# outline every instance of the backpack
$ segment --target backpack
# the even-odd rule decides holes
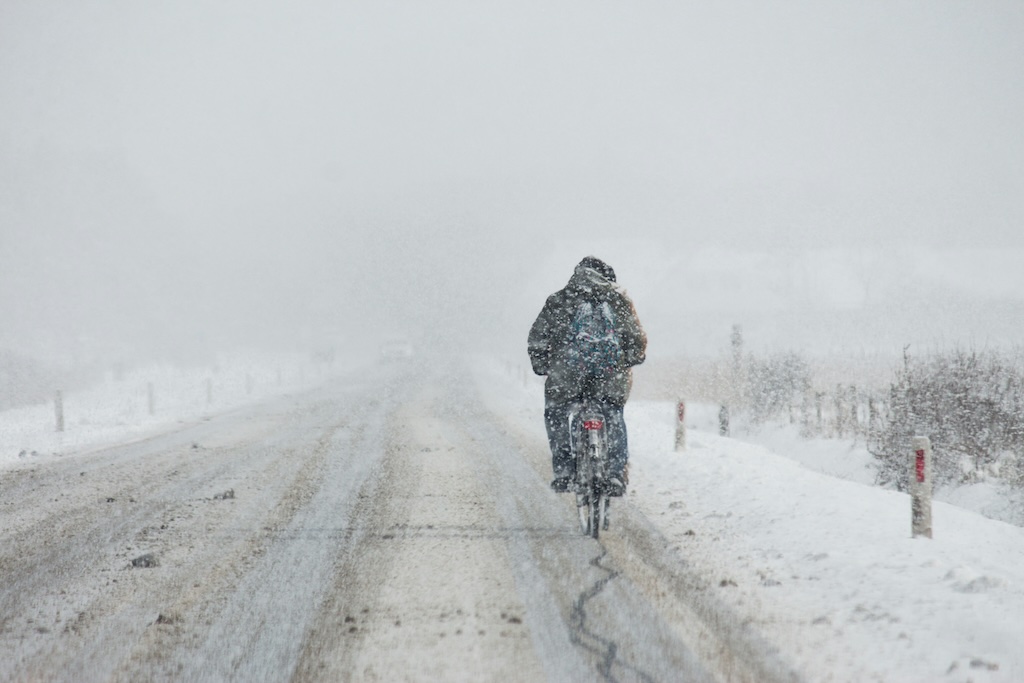
[[[577,305],[570,324],[569,342],[567,346],[567,359],[569,367],[586,376],[597,378],[608,377],[620,367],[622,354],[620,340],[612,307],[608,301],[581,300]]]

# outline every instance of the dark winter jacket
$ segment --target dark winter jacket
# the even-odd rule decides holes
[[[529,333],[528,350],[534,373],[547,376],[544,393],[549,401],[566,402],[580,398],[586,382],[580,371],[567,362],[566,356],[572,334],[571,323],[580,301],[608,302],[612,311],[622,353],[619,365],[611,375],[595,381],[591,387],[596,398],[622,406],[628,398],[632,383],[631,368],[645,360],[646,339],[632,303],[623,290],[596,270],[580,263],[565,288],[549,296]]]

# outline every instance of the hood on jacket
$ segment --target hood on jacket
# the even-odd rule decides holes
[[[575,267],[574,272],[567,285],[570,290],[589,292],[597,288],[617,289],[614,270],[602,261],[594,257],[586,257]]]
[[[603,278],[611,282],[616,282],[616,276],[612,267],[603,261],[593,256],[587,256],[581,260],[577,267],[577,271],[581,268],[590,269],[595,271]]]

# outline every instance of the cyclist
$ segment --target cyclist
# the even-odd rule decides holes
[[[544,417],[551,451],[554,477],[550,487],[557,492],[567,491],[576,469],[570,449],[569,409],[586,395],[599,400],[607,419],[609,458],[611,469],[608,494],[621,496],[625,493],[628,446],[623,411],[632,383],[631,368],[645,360],[646,336],[637,317],[632,301],[617,284],[614,270],[602,260],[589,256],[580,261],[566,286],[548,297],[529,334],[528,350],[533,370],[537,375],[546,375]]]

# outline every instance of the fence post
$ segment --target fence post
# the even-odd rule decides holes
[[[817,435],[823,435],[823,405],[824,392],[815,392],[816,419],[817,423]]]
[[[835,418],[835,435],[839,438],[843,437],[845,426],[845,414],[843,408],[843,390],[841,384],[837,384],[834,398]]]
[[[912,499],[912,537],[923,536],[932,539],[932,450],[929,437],[919,437],[913,438],[913,453],[911,459],[910,491]]]
[[[805,390],[802,395],[800,407],[801,423],[801,429],[804,435],[808,435],[812,434],[812,425],[811,394],[809,390]]]
[[[722,405],[719,412],[719,432],[721,436],[729,436],[730,432],[729,415],[729,410],[726,405]]]
[[[55,407],[56,429],[57,432],[64,432],[64,415],[62,393],[59,389],[55,393]]]
[[[677,404],[677,419],[675,441],[675,449],[677,452],[685,449],[685,422],[685,404],[684,400],[680,399]]]
[[[857,389],[855,385],[851,385],[849,391],[850,397],[850,410],[851,428],[853,439],[856,440],[860,432],[859,399]]]

